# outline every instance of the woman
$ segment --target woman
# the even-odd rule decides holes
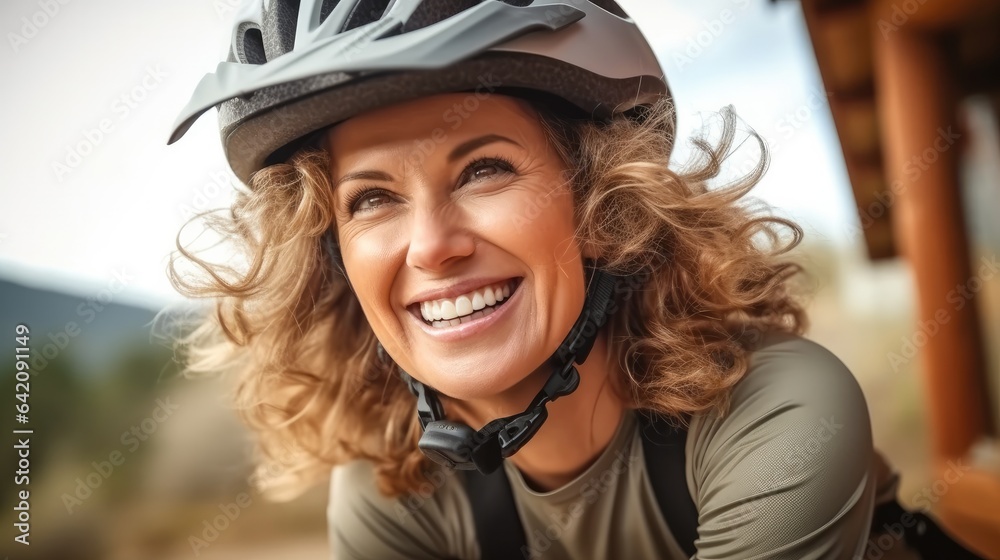
[[[707,188],[734,144],[734,116],[726,111],[719,145],[696,141],[703,157],[680,173],[667,168],[674,137],[673,101],[652,51],[632,21],[614,1],[273,0],[237,21],[230,59],[203,80],[179,122],[174,141],[209,107],[218,104],[228,162],[249,188],[240,192],[230,215],[210,222],[243,250],[246,267],[213,264],[181,246],[181,257],[202,267],[205,281],[173,273],[174,283],[187,294],[218,296],[217,313],[191,336],[193,372],[230,368],[240,377],[239,400],[271,458],[289,445],[303,452],[282,479],[297,492],[333,469],[329,516],[335,558],[503,558],[502,546],[529,558],[851,558],[887,552],[867,542],[875,503],[892,500],[897,482],[873,449],[866,402],[851,372],[830,352],[800,336],[807,321],[787,282],[801,269],[780,256],[798,243],[802,230],[787,220],[760,214],[742,200],[764,172],[764,160],[748,176],[722,189]],[[681,468],[649,470],[657,449],[671,449]],[[655,447],[656,434],[679,438],[679,447]],[[482,494],[482,480],[501,481],[497,495]]]

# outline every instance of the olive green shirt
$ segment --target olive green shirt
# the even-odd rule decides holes
[[[795,335],[770,333],[750,356],[749,372],[733,389],[730,410],[726,415],[709,414],[692,417],[686,440],[686,486],[698,510],[697,559],[776,559],[861,558],[865,553],[874,504],[893,498],[899,480],[873,448],[869,416],[864,396],[854,376],[840,360],[819,344]],[[663,519],[646,470],[636,411],[627,411],[609,446],[585,472],[562,488],[542,493],[531,490],[511,461],[504,464],[528,542],[522,557],[552,560],[609,559],[687,559]],[[446,559],[480,559],[469,503],[459,475],[445,470],[419,493],[396,500],[384,498],[375,488],[371,464],[359,460],[333,469],[328,516],[332,556],[337,560]]]

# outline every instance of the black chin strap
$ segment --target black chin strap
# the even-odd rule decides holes
[[[445,421],[443,408],[435,391],[400,370],[401,376],[417,399],[417,414],[424,432],[418,445],[422,452],[435,462],[452,469],[475,470],[487,475],[499,468],[503,461],[518,451],[533,437],[547,417],[547,403],[575,391],[581,378],[574,364],[583,364],[592,348],[598,331],[606,322],[612,310],[618,278],[588,264],[586,268],[588,281],[587,297],[582,312],[570,332],[548,362],[552,371],[545,385],[523,413],[493,420],[477,432],[465,424]]]

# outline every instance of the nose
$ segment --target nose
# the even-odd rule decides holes
[[[475,250],[475,239],[467,227],[462,211],[451,202],[417,210],[414,216],[406,261],[407,266],[423,270],[437,272],[473,254]]]

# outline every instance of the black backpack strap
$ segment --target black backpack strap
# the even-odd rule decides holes
[[[892,501],[879,504],[874,511],[871,529],[873,533],[897,531],[901,532],[907,546],[917,551],[922,559],[983,560],[980,556],[969,550],[943,530],[931,517],[920,511],[912,512],[905,510],[894,497]]]
[[[698,512],[686,486],[685,465],[685,450],[686,430],[674,426],[661,416],[653,414],[652,419],[646,416],[648,412],[643,415],[642,435],[647,472],[663,516],[678,543],[689,556],[695,555],[696,549],[694,543],[697,538]],[[940,527],[933,518],[920,511],[912,512],[906,510],[894,499],[875,507],[871,528],[872,532],[884,531],[886,527],[900,528],[907,546],[917,551],[924,560],[948,559],[953,560],[984,560]]]
[[[690,557],[697,553],[694,543],[697,538],[698,513],[686,485],[684,448],[687,431],[674,426],[658,415],[651,419],[644,417],[641,430],[647,473],[662,514],[676,541]],[[474,470],[464,471],[466,491],[469,499],[482,560],[503,560],[523,557],[527,541],[515,504],[508,477],[503,467],[487,475]]]
[[[647,473],[663,517],[675,539],[689,557],[696,555],[695,541],[698,537],[698,511],[687,488],[685,470],[685,452],[686,430],[673,425],[660,415],[648,411],[641,413],[642,422],[641,431]]]
[[[481,560],[505,560],[523,558],[522,550],[526,550],[527,542],[523,527],[517,512],[512,491],[505,469],[501,467],[486,475],[474,470],[462,471],[465,475],[465,484],[471,507],[477,539],[481,553]]]

